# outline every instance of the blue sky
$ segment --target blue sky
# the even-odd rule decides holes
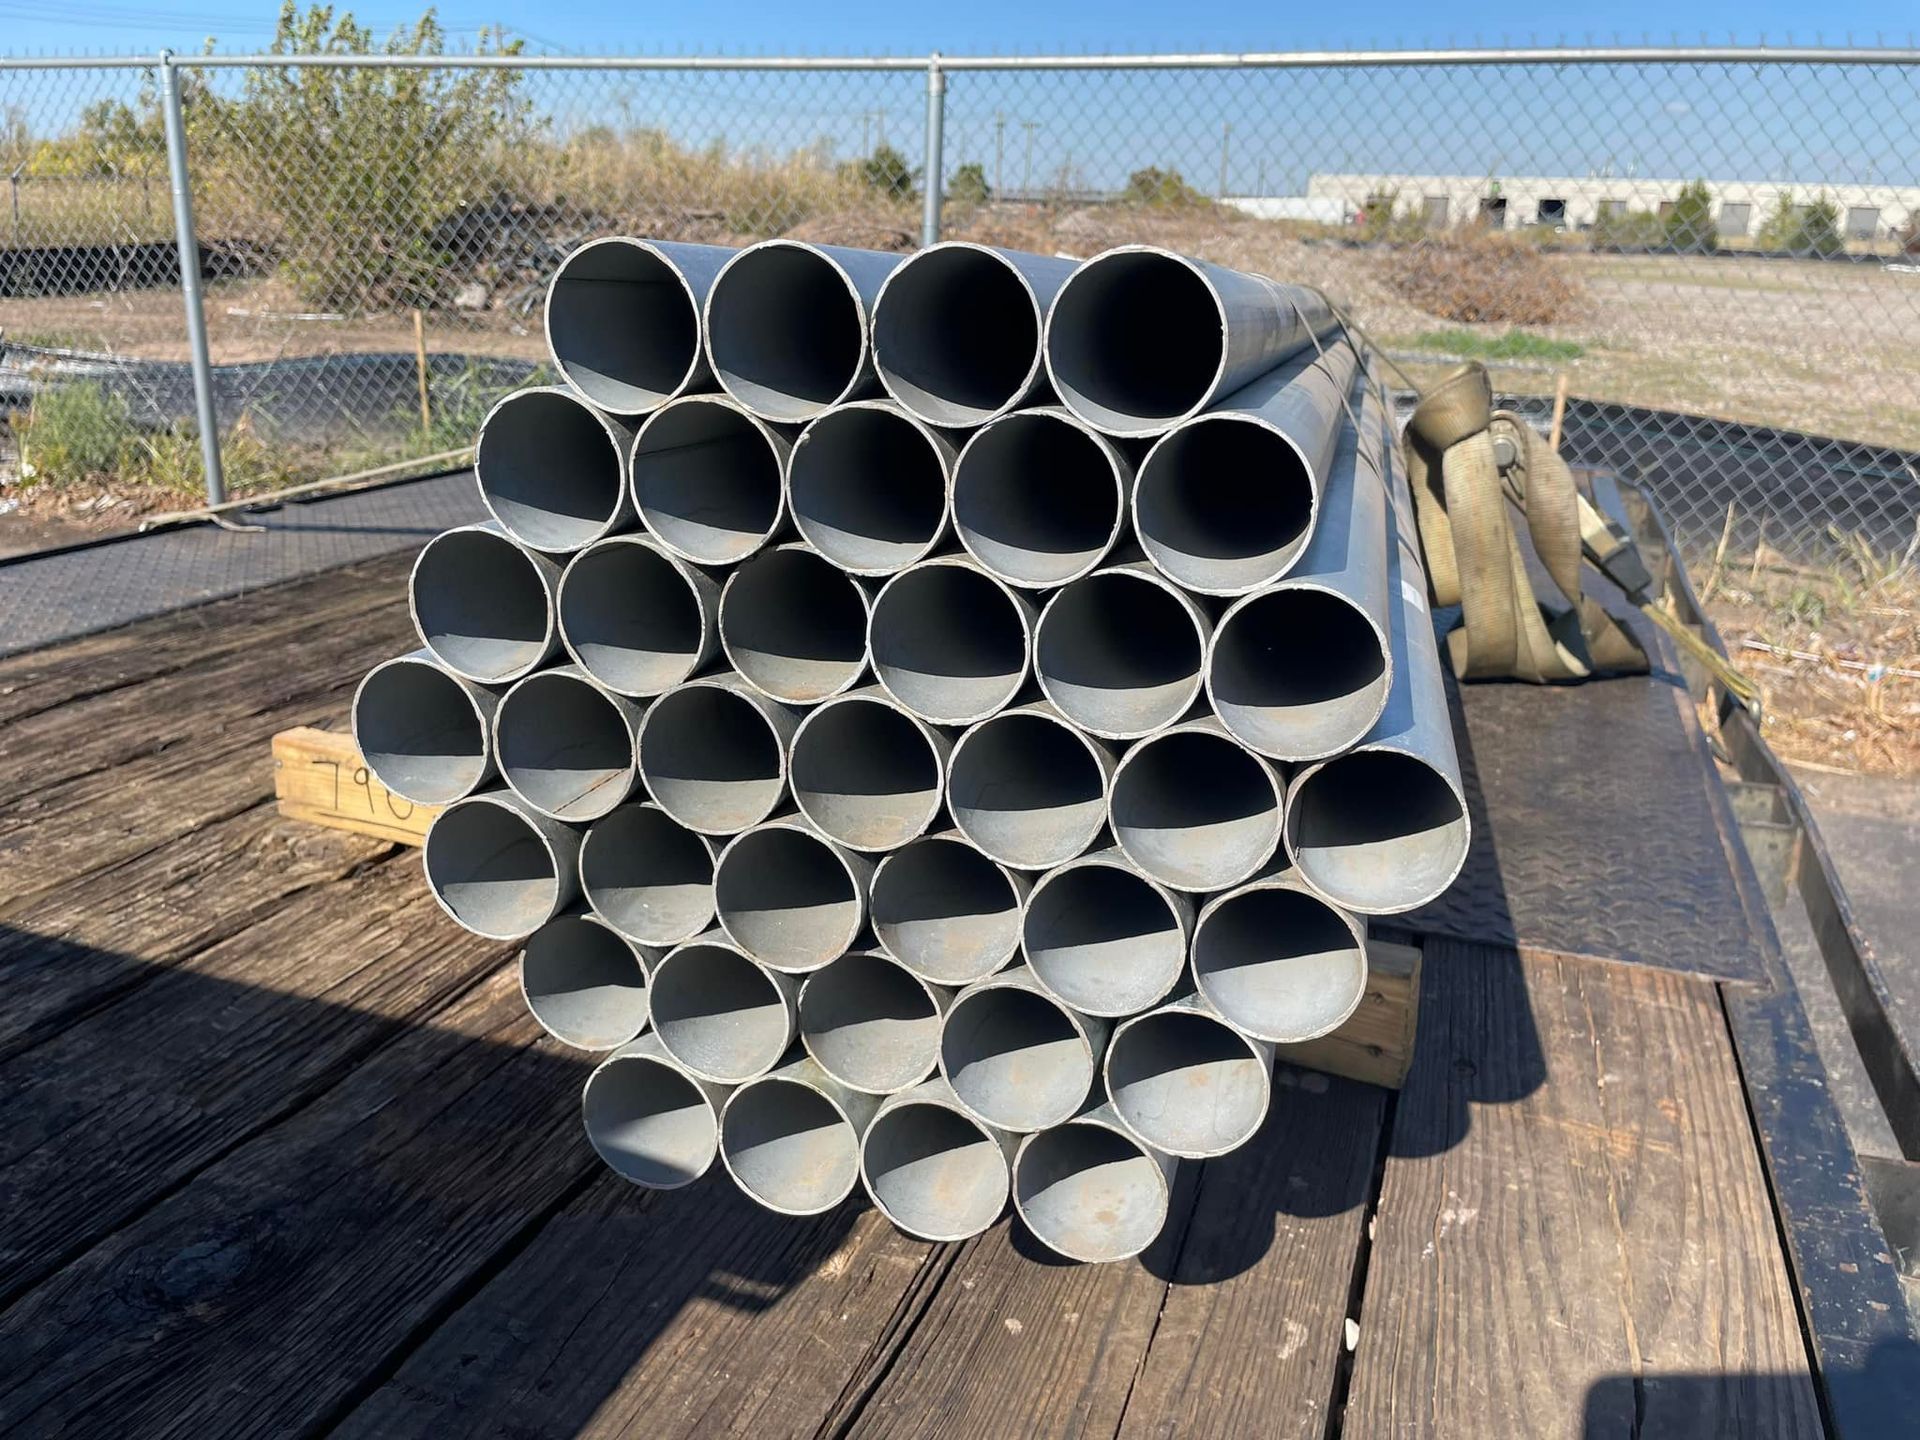
[[[1177,5],[1136,0],[975,1],[937,6],[899,4],[897,0],[845,0],[833,5],[792,5],[773,0],[718,0],[650,6],[622,0],[454,0],[439,11],[457,40],[496,23],[528,38],[534,48],[576,52],[704,50],[958,52],[1030,50],[1281,49],[1555,41],[1667,39],[1768,40],[1828,41],[1907,43],[1916,23],[1913,5],[1841,3],[1632,3],[1608,7],[1600,23],[1591,5],[1517,6],[1473,0],[1451,8],[1440,26],[1431,7],[1406,0],[1374,0],[1360,20],[1340,6],[1289,14],[1253,0],[1193,0]],[[254,48],[271,36],[275,9],[270,0],[180,0],[0,0],[0,53],[197,48],[211,34],[228,49]],[[384,30],[418,13],[418,6],[392,0],[345,7]]]

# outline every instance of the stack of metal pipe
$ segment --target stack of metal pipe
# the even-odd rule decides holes
[[[1328,1033],[1352,1014],[1366,986],[1365,919],[1434,900],[1462,868],[1468,825],[1404,474],[1380,385],[1319,294],[1143,246],[1080,263],[950,242],[904,257],[779,240],[740,249],[610,238],[576,250],[551,282],[545,331],[562,384],[509,395],[484,420],[475,469],[490,521],[437,536],[412,570],[411,607],[424,648],[375,668],[355,695],[354,730],[369,767],[397,794],[442,807],[423,848],[427,880],[446,913],[477,934],[515,942],[531,1014],[561,1043],[607,1054],[584,1085],[586,1139],[633,1184],[675,1189],[719,1166],[757,1202],[795,1216],[836,1207],[860,1186],[901,1229],[935,1241],[976,1235],[1011,1205],[1046,1246],[1086,1263],[1135,1256],[1162,1230],[1177,1162],[1225,1154],[1256,1135],[1269,1108],[1274,1047]]]

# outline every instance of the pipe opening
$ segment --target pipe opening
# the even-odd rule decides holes
[[[581,677],[552,670],[528,677],[503,696],[495,715],[499,770],[513,789],[537,809],[566,821],[586,821],[602,817],[625,799],[635,780],[633,736],[625,716],[611,698]]]
[[[654,696],[689,678],[708,651],[708,619],[694,584],[672,559],[647,545],[622,538],[580,553],[565,570],[559,590],[559,623],[570,652],[584,669],[608,688],[629,696]]]
[[[1316,588],[1290,587],[1247,599],[1225,616],[1214,638],[1208,676],[1211,699],[1222,723],[1248,746],[1281,759],[1306,759],[1334,753],[1361,740],[1384,710],[1391,678],[1381,637],[1363,613],[1346,599]]]
[[[982,425],[1025,396],[1040,367],[1041,317],[1033,296],[1010,262],[990,251],[956,246],[928,250],[906,260],[889,279],[873,318],[876,366],[889,392],[905,407],[930,423],[952,428]]]
[[[1410,755],[1392,751],[1356,751],[1327,762],[1300,782],[1288,819],[1289,846],[1302,875],[1336,903],[1372,913],[1411,909],[1433,900],[1446,889],[1463,865],[1468,842],[1468,821],[1457,794],[1433,767]]]
[[[1118,1261],[1140,1254],[1159,1236],[1167,1218],[1170,1197],[1167,1173],[1139,1144],[1103,1125],[1069,1124],[1033,1135],[1023,1146],[1015,1166],[1014,1199],[1022,1219],[1038,1239],[1064,1257],[1086,1263]]]
[[[589,1076],[583,1095],[583,1115],[587,1137],[594,1150],[609,1167],[632,1183],[653,1189],[673,1189],[690,1183],[708,1171],[718,1151],[719,1129],[712,1105],[697,1083],[665,1061],[645,1054],[612,1057]]]
[[[912,421],[886,408],[859,406],[829,412],[813,422],[793,448],[788,473],[788,501],[799,533],[833,563],[856,574],[889,574],[927,556],[941,536],[946,516],[947,467],[934,441]]]
[[[774,1067],[794,1039],[792,1004],[774,979],[752,960],[727,946],[695,942],[671,952],[655,969],[651,998],[653,1026],[662,1045],[680,1063],[699,1076],[722,1083],[742,1083]]]
[[[809,977],[799,999],[799,1024],[805,1048],[822,1069],[843,1084],[868,1093],[892,1093],[923,1081],[937,1065],[941,1025],[940,1009],[928,988],[899,964],[876,954],[851,952]]]
[[[1000,866],[966,842],[951,838],[929,837],[910,844],[884,859],[873,878],[870,905],[876,936],[887,951],[920,977],[939,984],[963,985],[995,973],[1012,959],[1020,939],[1021,897],[1012,879]]]
[[[650,793],[663,810],[688,828],[710,834],[731,834],[768,818],[786,789],[782,739],[751,699],[719,685],[695,685],[670,692],[652,703],[641,726],[638,748],[640,766]]]
[[[1116,1018],[1159,1004],[1179,982],[1186,962],[1186,933],[1170,900],[1143,877],[1115,864],[1086,863],[1051,872],[1033,889],[1023,923],[1023,945],[1029,966],[1041,983],[1064,1003],[1086,1014]]]
[[[712,365],[723,387],[749,409],[774,420],[800,422],[844,398],[859,378],[865,357],[866,335],[860,300],[848,279],[831,259],[795,244],[768,244],[744,250],[717,276],[708,300],[708,344]]]
[[[1119,570],[1082,577],[1060,591],[1047,606],[1037,629],[1034,666],[1044,693],[1066,716],[1094,733],[1114,738],[1136,738],[1175,722],[1190,708],[1202,688],[1205,641],[1202,625],[1186,602],[1162,583],[1139,573]]]
[[[527,939],[520,958],[522,992],[536,1021],[563,1043],[587,1050],[610,1050],[630,1042],[646,1028],[649,1017],[647,975],[641,959],[631,945],[605,925],[578,915],[551,920]]]
[[[790,762],[790,781],[797,806],[828,836],[862,851],[892,850],[923,833],[939,811],[942,797],[942,756],[918,722],[891,703],[858,695],[829,703],[809,716],[796,731]]]
[[[864,906],[858,882],[832,845],[805,830],[783,825],[748,832],[730,843],[719,859],[715,879],[716,906],[721,925],[740,948],[769,967],[788,972],[810,972],[827,964],[850,948],[864,920]]]
[[[908,1102],[878,1114],[870,1127],[863,1146],[862,1169],[870,1194],[883,1213],[898,1227],[925,1240],[944,1241],[964,1240],[989,1228],[999,1216],[1007,1200],[1010,1182],[1006,1157],[998,1142],[978,1123],[946,1105]]]
[[[959,457],[953,485],[954,524],[964,546],[984,567],[1009,583],[1031,587],[1057,586],[1087,573],[1101,562],[1118,538],[1124,522],[1126,480],[1101,442],[1069,419],[1042,411],[1009,414],[976,433]]]
[[[1027,1132],[1059,1124],[1080,1110],[1095,1079],[1094,1055],[1087,1039],[1060,1004],[1037,991],[1010,985],[996,985],[960,995],[950,1007],[940,1041],[940,1068],[965,1107],[999,1129]]]
[[[1155,447],[1141,468],[1133,505],[1141,545],[1156,566],[1176,582],[1207,593],[1224,594],[1251,590],[1279,578],[1297,562],[1312,534],[1315,506],[1312,478],[1301,453],[1281,433],[1250,417],[1226,413],[1205,416],[1167,435]]]
[[[652,411],[687,387],[700,372],[701,359],[698,309],[691,288],[673,265],[652,249],[625,239],[608,239],[586,245],[568,256],[554,277],[545,305],[548,342],[562,375],[593,403],[615,414],[637,415]]]
[[[815,1215],[835,1206],[849,1194],[859,1179],[860,1142],[854,1127],[826,1095],[806,1084],[771,1076],[742,1087],[727,1104],[722,1121],[721,1148],[728,1168],[743,1190],[764,1205],[788,1215]]]
[[[1009,713],[984,723],[964,736],[951,756],[948,796],[955,824],[990,857],[1022,869],[1045,869],[1076,857],[1093,842],[1106,818],[1107,778],[1085,740],[1064,723],[1037,713]]]
[[[423,641],[443,662],[462,675],[481,682],[500,683],[519,678],[543,662],[550,652],[555,624],[551,598],[537,562],[506,537],[486,530],[452,530],[431,539],[421,552],[410,579],[410,603]]]
[[[843,691],[857,680],[866,666],[867,602],[857,583],[819,555],[797,547],[781,547],[755,556],[728,580],[720,606],[722,641],[727,657],[744,679],[768,695],[791,704],[811,704]]]
[[[672,551],[697,563],[717,565],[736,563],[762,548],[779,524],[781,514],[783,455],[771,437],[743,411],[716,398],[695,396],[676,401],[652,415],[637,434],[632,459],[634,504],[647,528]]]
[[[356,692],[352,712],[352,731],[366,765],[389,791],[418,804],[448,804],[469,794],[488,774],[490,753],[484,715],[461,683],[432,664],[405,658],[383,664],[368,674]]]
[[[1151,1013],[1129,1023],[1113,1036],[1107,1059],[1107,1075],[1112,1104],[1130,1129],[1154,1148],[1190,1159],[1224,1154],[1251,1139],[1264,1120],[1269,1102],[1270,1062],[1223,1022],[1195,1011],[1174,1009]]]
[[[702,933],[714,922],[713,853],[707,841],[656,807],[627,804],[591,827],[580,850],[581,888],[595,912],[620,933],[647,945],[675,945]]]
[[[1331,1031],[1351,1016],[1364,991],[1368,970],[1363,945],[1354,928],[1326,902],[1303,892],[1279,886],[1261,886],[1220,898],[1201,918],[1194,937],[1193,964],[1198,990],[1236,1027],[1260,1039],[1281,1043],[1307,1040]]]
[[[1056,296],[1047,328],[1047,361],[1057,389],[1070,408],[1102,430],[1118,434],[1145,434],[1180,419],[1206,402],[1225,365],[1225,320],[1210,284],[1186,262],[1166,254],[1122,250],[1096,258],[1075,271]]]
[[[451,805],[432,822],[423,849],[424,870],[433,892],[461,925],[491,939],[513,939],[528,935],[552,917],[561,900],[561,884],[555,855],[531,821],[507,804],[476,798]]]
[[[1232,739],[1203,730],[1178,730],[1144,740],[1128,754],[1113,780],[1111,818],[1115,839],[1132,861],[1161,882],[1186,891],[1218,890],[1240,883],[1268,863],[1281,842],[1283,798],[1274,773]]]
[[[624,459],[619,442],[596,413],[565,391],[523,390],[503,399],[484,420],[477,445],[475,468],[481,494],[492,514],[514,537],[537,549],[556,552],[575,551],[605,534],[620,516],[624,492]]]
[[[898,701],[923,718],[937,723],[966,724],[994,713],[1012,700],[1027,675],[1030,644],[1026,621],[1016,602],[989,577],[967,566],[934,563],[908,570],[890,580],[875,600],[869,633],[875,676]]]

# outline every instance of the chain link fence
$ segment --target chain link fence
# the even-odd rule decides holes
[[[1076,256],[1139,240],[1326,288],[1418,385],[1473,357],[1532,415],[1565,377],[1569,457],[1651,485],[1689,548],[1772,549],[1808,561],[1849,545],[1912,560],[1920,511],[1920,170],[1920,57],[1910,52],[1701,51],[1002,60],[612,61],[334,54],[322,60],[210,56],[169,62],[177,85],[221,458],[233,494],[442,455],[464,446],[497,395],[545,373],[540,310],[546,279],[573,244],[604,232],[738,244],[774,235],[906,251],[927,233]],[[159,63],[0,62],[0,406],[0,484],[198,491],[202,476]]]

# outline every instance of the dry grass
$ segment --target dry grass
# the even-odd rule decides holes
[[[1525,240],[1467,228],[1391,252],[1384,265],[1389,282],[1402,297],[1426,313],[1463,324],[1550,325],[1569,319],[1578,306],[1581,292],[1563,260],[1549,257]]]

